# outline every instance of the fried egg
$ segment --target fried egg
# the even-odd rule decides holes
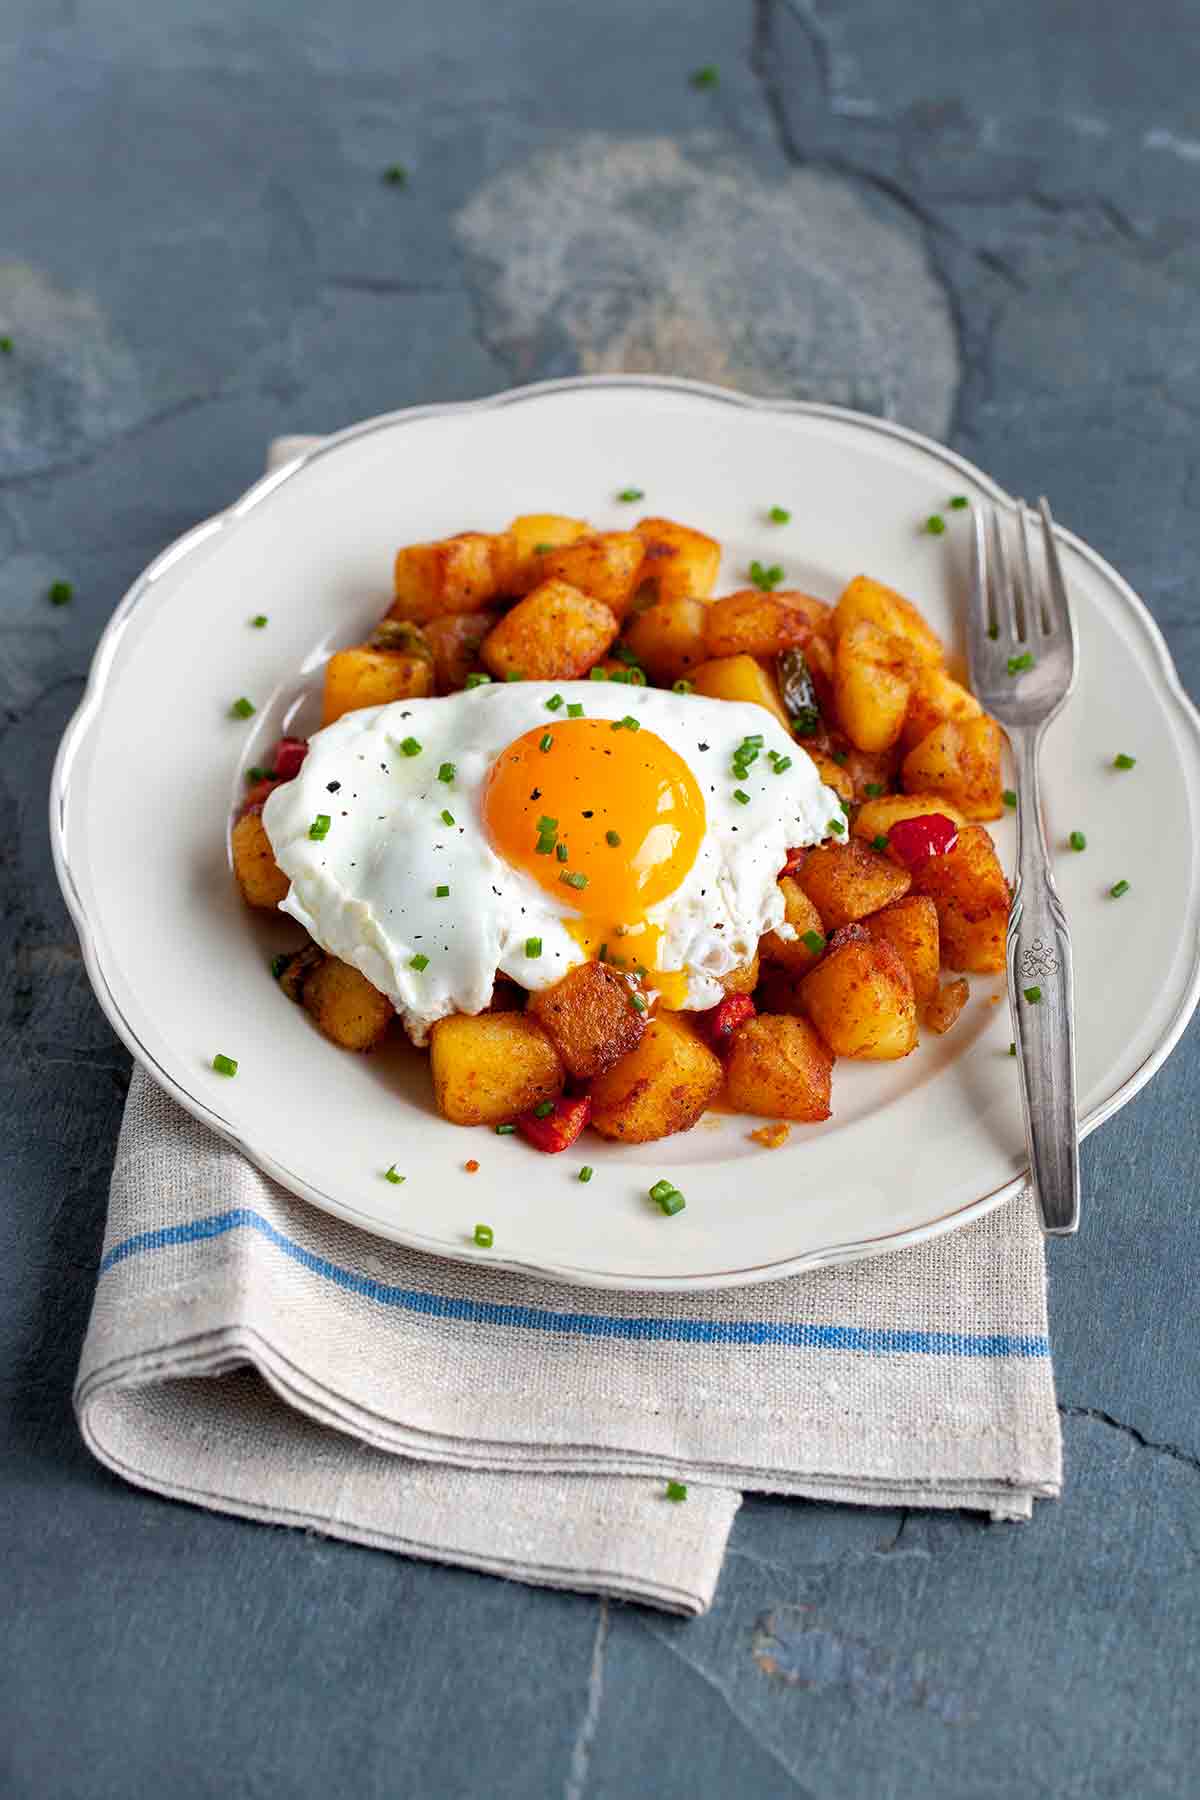
[[[721,978],[754,955],[763,932],[788,933],[777,879],[789,848],[823,840],[843,817],[839,800],[779,722],[760,707],[616,682],[486,684],[448,697],[410,700],[350,713],[313,737],[300,773],[270,794],[262,816],[277,862],[292,884],[283,905],[326,950],[357,968],[395,1004],[413,1041],[423,1043],[433,1022],[453,1012],[478,1013],[491,1001],[497,972],[534,991],[553,985],[576,963],[598,956],[634,971],[667,1007],[703,1009],[721,1000]]]

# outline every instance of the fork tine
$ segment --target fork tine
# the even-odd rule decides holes
[[[970,599],[971,614],[970,623],[971,627],[970,638],[982,640],[988,633],[993,623],[990,594],[987,546],[987,522],[983,505],[974,508],[973,523],[974,528],[971,590]]]
[[[1001,638],[1011,640],[1017,635],[1013,589],[998,514],[994,506],[990,511],[990,520],[992,547],[993,578],[991,584],[992,607]]]
[[[1072,614],[1054,536],[1053,521],[1047,500],[1043,495],[1039,501],[1046,566],[1049,578],[1048,592],[1044,592],[1042,604],[1046,616],[1048,633],[1059,632],[1074,645],[1074,634]]]
[[[1028,529],[1026,502],[1022,499],[1017,501],[1018,532],[1022,581],[1025,597],[1025,613],[1028,636],[1045,635],[1052,629],[1042,593],[1034,579]]]

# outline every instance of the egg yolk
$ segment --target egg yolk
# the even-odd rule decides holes
[[[694,863],[704,836],[706,820],[702,792],[686,762],[654,732],[604,719],[577,719],[533,729],[506,746],[491,767],[484,795],[484,822],[495,852],[580,915],[572,933],[590,956],[606,941],[610,960],[656,966],[659,931],[645,920],[646,911],[676,891]],[[614,940],[626,937],[627,952]]]

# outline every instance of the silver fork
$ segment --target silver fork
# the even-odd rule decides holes
[[[1018,559],[1014,570],[995,507],[978,505],[974,518],[974,565],[968,621],[968,650],[972,685],[981,703],[1007,730],[1016,769],[1017,815],[1017,865],[1007,937],[1007,970],[1032,1180],[1044,1232],[1067,1236],[1078,1229],[1080,1194],[1074,1046],[1072,955],[1067,920],[1054,882],[1042,821],[1037,762],[1044,730],[1067,700],[1075,681],[1075,641],[1070,605],[1055,544],[1050,510],[1044,497],[1039,502],[1046,577],[1035,581],[1025,502],[1016,501]]]

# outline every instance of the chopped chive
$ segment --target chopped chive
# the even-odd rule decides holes
[[[60,580],[53,582],[48,590],[48,599],[53,606],[62,606],[68,604],[73,596],[73,586],[68,582]],[[255,710],[251,706],[251,711]]]
[[[613,830],[606,831],[606,842],[611,847],[616,847],[620,845],[621,839],[618,833]]]
[[[640,995],[635,993],[631,993],[629,999],[630,1006],[637,1013],[642,1014],[647,1011],[647,1001]]]
[[[744,790],[739,788],[734,790],[733,797],[739,804],[745,805],[750,803],[750,795]]]
[[[262,780],[274,778],[271,770],[256,765],[249,767],[246,771],[246,779],[248,783],[256,783]]]
[[[515,1123],[509,1122],[496,1124],[495,1131],[495,1135],[514,1135],[517,1129]]]
[[[533,1107],[533,1113],[536,1118],[541,1119],[549,1116],[554,1110],[554,1104],[553,1100],[544,1100]]]
[[[310,825],[308,834],[309,838],[318,841],[322,840],[327,836],[331,826],[331,816],[321,813],[316,816]]]
[[[607,940],[599,946],[597,953],[597,961],[602,963],[606,960],[608,948]]]
[[[679,1503],[686,1501],[688,1493],[687,1485],[674,1480],[667,1480],[665,1494],[667,1500],[673,1503]]]
[[[1134,768],[1137,759],[1125,753],[1118,753],[1114,758],[1113,766],[1118,769],[1123,770]]]
[[[567,845],[562,842],[556,843],[556,857],[559,862],[564,863],[568,860],[569,854]]]
[[[690,77],[690,85],[698,90],[711,89],[719,84],[719,71],[716,65],[705,65],[695,70]]]
[[[1043,995],[1040,986],[1031,986],[1022,990],[1024,998],[1028,1003],[1033,1004],[1039,1003]]]
[[[504,678],[506,682],[519,682],[524,680],[524,670],[510,669],[505,672]]]
[[[562,695],[557,693],[549,698],[545,703],[546,709],[556,713],[564,704]]]
[[[992,625],[988,627],[987,634],[988,638],[994,641],[998,639],[999,635],[999,629],[997,625]]]
[[[1010,677],[1029,670],[1035,666],[1035,659],[1032,653],[1028,651],[1007,659],[1007,671]]]
[[[649,1197],[657,1201],[667,1195],[676,1191],[674,1184],[666,1178],[660,1178],[648,1191]]]
[[[0,354],[11,355],[14,349],[14,342],[11,335],[5,334],[0,337]]]
[[[429,957],[419,952],[411,958],[409,962],[409,967],[419,973],[424,971],[429,965]]]
[[[558,819],[545,815],[539,817],[537,828],[540,835],[550,834],[556,832],[558,827]]]
[[[671,1188],[670,1192],[658,1199],[658,1204],[663,1213],[668,1216],[672,1216],[682,1210],[686,1203],[683,1194],[675,1188]]]
[[[268,616],[260,613],[254,616],[250,622],[253,627],[259,629],[266,627],[268,623]]]
[[[792,766],[792,759],[787,756],[776,756],[773,760],[773,767],[775,775],[781,774]]]
[[[475,1224],[473,1238],[476,1245],[485,1248],[493,1247],[494,1238],[493,1229],[487,1224]]]
[[[691,694],[694,690],[694,684],[685,678],[681,678],[673,682],[672,691],[678,694]]]
[[[882,796],[884,790],[882,784],[876,783],[867,783],[864,790],[867,798],[876,798]]]
[[[540,556],[551,552],[559,546],[552,543],[538,543],[533,548],[533,553]]]
[[[439,768],[437,777],[439,781],[448,784],[454,781],[456,774],[456,765],[451,762],[443,762]]]
[[[560,882],[577,890],[582,890],[587,886],[588,880],[587,875],[581,872],[564,872],[559,875]]]
[[[214,1072],[227,1077],[235,1077],[238,1071],[238,1061],[221,1053],[217,1053],[212,1060],[212,1068]]]
[[[871,840],[871,848],[879,852],[885,851],[888,847],[889,840],[886,834],[880,834]]]
[[[280,953],[271,960],[270,968],[272,976],[278,980],[291,960],[291,953]]]
[[[551,834],[544,834],[538,837],[535,849],[537,854],[548,855],[554,852],[556,845],[555,837]]]
[[[594,1169],[589,1165],[584,1165],[579,1169],[577,1178],[580,1182],[585,1183],[590,1182],[593,1177]]]
[[[1010,1057],[1015,1057],[1017,1053],[1016,1042],[1011,1040],[1008,1053]]]
[[[256,706],[246,697],[242,697],[235,700],[230,709],[231,716],[241,719],[247,719],[256,713]],[[59,605],[63,602],[55,602]]]
[[[435,897],[440,898],[449,897],[450,889],[448,885],[442,884],[435,887]]]
[[[608,677],[607,671],[598,665],[592,668],[589,672],[589,679],[593,681],[606,681]]]
[[[791,521],[791,511],[779,505],[774,505],[769,509],[768,516],[771,522],[778,524],[785,524]]]
[[[404,1183],[405,1177],[398,1172],[394,1163],[385,1172],[385,1179],[390,1183],[397,1185]]]
[[[637,719],[630,715],[625,715],[620,722],[621,726],[631,732],[636,732],[640,730],[640,723]]]
[[[624,678],[628,685],[643,686],[648,685],[645,671],[639,666],[630,666],[625,672]]]
[[[543,947],[542,938],[531,936],[525,941],[525,956],[530,959],[536,959],[541,956]]]
[[[568,703],[567,710],[569,718],[577,718],[583,716],[584,712],[584,708],[582,703]]]
[[[767,567],[755,559],[750,565],[750,578],[753,584],[762,591],[769,592],[784,579],[784,569],[778,565]]]
[[[826,940],[822,934],[814,930],[809,930],[802,934],[801,940],[811,953],[818,954],[825,948]]]
[[[844,767],[848,761],[848,753],[841,751],[834,751],[832,754],[832,760],[840,766]]]
[[[846,828],[844,820],[836,819],[830,819],[828,822],[830,832],[836,835],[840,835],[845,833]]]
[[[492,678],[489,674],[482,672],[469,673],[464,684],[466,689],[472,689],[491,682]]]
[[[619,643],[613,647],[611,654],[632,669],[641,667],[639,657],[627,644]]]
[[[955,495],[949,499],[948,506],[954,510],[961,510],[967,507],[969,503],[967,495]]]
[[[1005,807],[1016,809],[1017,804],[1017,797],[1016,792],[1010,789],[1004,789],[1002,792],[1002,801]]]
[[[839,803],[843,812],[848,819],[851,815],[851,805],[844,798],[839,796]]]
[[[399,187],[407,186],[408,174],[406,166],[399,163],[394,163],[384,168],[383,179],[386,184]]]
[[[455,819],[453,814],[447,809],[443,809],[440,814],[440,818],[446,826],[451,827],[455,825]]]
[[[618,501],[624,503],[633,503],[644,498],[644,490],[634,487],[626,487],[618,492],[616,496]]]
[[[649,970],[645,965],[639,963],[635,968],[634,973],[641,979],[648,979],[649,975]]]
[[[934,513],[926,519],[924,528],[930,535],[941,535],[946,529],[944,518],[939,514]]]
[[[804,707],[791,717],[790,722],[795,735],[801,737],[809,737],[815,735],[820,725],[820,716],[818,710],[814,707]]]
[[[547,732],[541,738],[539,742],[539,750],[544,753],[549,751],[553,745],[553,738],[551,733]]]
[[[403,754],[410,758],[420,754],[422,747],[421,743],[413,737],[409,736],[402,740],[399,747]]]
[[[631,682],[632,672],[629,668],[621,668],[623,669],[609,671],[609,680],[615,683],[627,685]]]
[[[1085,834],[1078,830],[1074,830],[1069,834],[1068,841],[1069,847],[1076,852],[1083,852],[1087,846],[1087,840]]]
[[[1119,898],[1129,891],[1130,887],[1130,883],[1126,880],[1122,879],[1113,885],[1109,891],[1112,898]]]

